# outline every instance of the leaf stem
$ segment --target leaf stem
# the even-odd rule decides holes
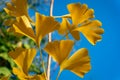
[[[45,64],[43,59],[42,56],[42,52],[40,47],[40,59],[42,63],[42,66],[45,73],[46,71]],[[45,79],[47,79],[46,72],[45,74]]]
[[[56,80],[58,80],[59,77],[62,71],[60,68],[60,72],[59,70]]]
[[[51,57],[52,56],[48,55],[47,68],[47,80],[50,80],[50,71],[51,61]],[[51,0],[50,5],[50,16],[52,16],[53,10],[53,8],[54,0]],[[51,42],[52,40],[51,33],[49,33],[48,36],[48,41]]]

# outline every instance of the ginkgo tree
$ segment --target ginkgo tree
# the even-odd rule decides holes
[[[53,59],[59,64],[60,68],[58,75],[56,78],[56,80],[58,80],[61,72],[66,69],[67,70],[69,70],[78,76],[82,78],[83,78],[86,73],[90,71],[91,67],[90,61],[90,57],[86,48],[81,48],[71,55],[70,54],[71,50],[72,51],[74,43],[75,43],[74,40],[70,40],[69,35],[70,34],[72,35],[74,39],[79,41],[80,39],[80,34],[81,32],[92,45],[95,45],[97,41],[99,41],[102,39],[101,34],[105,33],[103,32],[105,31],[101,28],[102,24],[99,20],[94,20],[94,11],[93,9],[89,9],[87,5],[85,4],[76,3],[72,3],[67,5],[67,10],[68,8],[69,13],[61,16],[54,16],[52,15],[53,7],[54,0],[51,0],[50,5],[50,16],[46,16],[37,12],[36,11],[35,17],[36,15],[36,21],[34,22],[30,17],[28,13],[28,10],[27,5],[28,1],[26,0],[11,0],[11,2],[8,2],[6,8],[4,8],[7,14],[15,18],[11,26],[10,28],[9,26],[8,32],[9,30],[13,32],[15,33],[13,34],[19,34],[22,36],[26,36],[31,39],[36,43],[36,48],[26,49],[25,49],[21,47],[16,47],[16,49],[12,51],[9,52],[9,55],[13,60],[16,63],[17,67],[14,67],[12,71],[20,80],[50,80],[50,70],[51,58]],[[38,48],[41,48],[40,44],[42,39],[46,36],[47,34],[48,36],[48,42],[43,49],[49,55],[48,58],[48,63],[47,68],[43,66],[44,73],[40,74],[31,75],[27,72],[29,72],[29,69],[32,62],[35,57]],[[64,40],[56,40],[52,41],[52,35],[51,33],[55,31],[58,31],[58,33],[66,37]],[[56,18],[62,18],[62,22],[57,21]]]

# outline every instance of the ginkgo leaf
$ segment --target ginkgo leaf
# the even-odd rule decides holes
[[[77,40],[79,40],[80,39],[79,32],[75,31],[73,32],[72,30],[76,28],[76,26],[71,24],[70,23],[66,18],[62,18],[62,23],[60,24],[60,28],[58,30],[59,34],[65,34],[65,35],[69,33],[71,33],[72,36]]]
[[[21,80],[27,80],[25,79],[27,76],[21,69],[13,67],[12,73],[13,72],[16,76],[17,74],[17,77]]]
[[[67,33],[70,28],[70,23],[69,22],[66,18],[62,18],[62,23],[61,23],[59,28],[58,31],[60,34],[67,34]]]
[[[6,4],[7,6],[8,7],[3,9],[7,12],[6,13],[10,15],[10,16],[19,17],[24,15],[28,17],[29,21],[31,21],[32,23],[32,21],[29,16],[28,13],[28,12],[27,8],[28,10],[27,5],[27,0],[11,0],[11,2],[9,2]]]
[[[31,64],[36,54],[36,50],[34,48],[30,49],[16,48],[15,51],[13,51],[9,52],[9,56],[13,58],[14,62],[17,64],[18,68],[14,67],[13,66],[13,70],[12,70],[15,75],[17,75],[20,80],[45,80],[45,75],[41,74],[42,75],[31,75],[33,76],[29,75],[28,76],[28,71]]]
[[[81,5],[80,3],[71,3],[73,4],[68,4],[67,7],[71,15],[73,24],[77,26],[79,24],[89,19],[94,17],[94,10],[92,9],[88,9],[88,6],[85,4]]]
[[[72,40],[62,40],[59,42],[60,41],[56,41],[48,43],[44,49],[48,54],[52,56],[55,61],[59,63],[57,64],[61,64],[66,58],[68,58],[69,55],[74,43]]]
[[[53,17],[47,16],[42,15],[38,13],[36,13],[36,41],[38,45],[39,45],[42,38],[47,34],[51,32],[53,32],[53,31],[58,29],[60,25],[59,22],[55,21],[55,19]]]
[[[24,72],[18,68],[13,67],[15,68],[13,68],[13,72],[16,76],[17,74],[17,77],[21,80],[45,80],[45,75],[44,74],[36,75],[32,75],[32,76],[24,74]]]
[[[43,74],[31,76],[33,77],[29,80],[35,80],[33,79],[38,80],[47,80],[45,78],[45,74],[43,72]]]
[[[60,65],[61,70],[67,69],[68,70],[69,70],[79,76],[83,78],[85,73],[87,73],[91,68],[90,61],[90,57],[89,57],[87,49],[83,48],[80,49],[73,54],[68,60],[64,61],[64,63]]]
[[[21,70],[25,73],[24,74],[28,75],[26,74],[28,74],[28,70],[36,54],[36,50],[34,48],[32,49],[26,49],[20,48],[16,48],[15,51],[13,51],[9,52],[9,56],[12,57],[12,58],[17,65],[20,69]]]
[[[74,25],[71,25],[70,30],[69,30],[71,34],[76,40],[80,40],[80,38],[79,31],[72,31],[78,27]]]
[[[59,42],[60,41],[56,41],[48,43],[44,49],[48,54],[52,56],[52,57],[60,66],[60,72],[65,69],[69,70],[77,75],[81,77],[83,77],[85,73],[87,73],[91,68],[90,64],[90,60],[87,49],[84,48],[80,49],[76,52],[69,58],[69,55],[72,48],[74,42],[70,40],[62,40]]]
[[[49,17],[42,15],[38,13],[36,13],[36,25],[35,30],[37,31],[34,32],[30,23],[27,17],[25,16],[17,17],[17,22],[13,24],[13,29],[11,29],[17,33],[24,35],[30,38],[37,43],[38,47],[39,47],[41,41],[44,36],[53,31],[58,29],[60,26],[59,22],[55,21],[56,20],[52,17]]]
[[[95,20],[88,22],[88,23],[77,28],[72,31],[75,32],[77,31],[78,33],[78,31],[82,33],[92,45],[95,45],[97,41],[101,40],[102,37],[99,35],[104,33],[104,30],[101,28],[99,27],[103,25],[102,24],[101,22],[97,20]]]
[[[68,4],[68,5],[67,7],[70,13],[71,19],[72,19],[72,23],[70,25],[70,22],[66,19],[63,20],[59,29],[59,33],[63,33],[68,32],[76,39],[74,40],[80,40],[80,36],[79,32],[81,32],[87,39],[92,45],[95,45],[97,41],[100,41],[102,39],[101,34],[103,34],[104,30],[101,28],[99,27],[102,25],[100,21],[96,20],[92,20],[91,18],[94,18],[94,11],[93,9],[89,9],[87,5],[85,4],[81,5],[80,3],[71,3],[73,4]]]
[[[6,26],[12,26],[12,24],[16,22],[16,20],[12,18],[4,20],[3,24]]]
[[[15,18],[17,19],[17,22],[13,24],[13,28],[15,28],[13,30],[17,33],[24,35],[31,38],[34,42],[35,41],[35,37],[36,38],[33,30],[31,25],[30,24],[30,23],[27,17],[26,16],[23,16]]]
[[[9,27],[7,30],[7,32],[13,32],[15,36],[19,36],[19,37],[23,36],[23,34],[15,32],[15,28],[13,27]]]

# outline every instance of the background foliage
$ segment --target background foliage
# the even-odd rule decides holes
[[[8,52],[15,49],[15,47],[19,47],[21,46],[25,48],[35,47],[35,43],[30,39],[24,36],[23,37],[15,35],[13,34],[15,33],[9,32],[8,33],[7,28],[11,25],[7,25],[6,27],[5,22],[9,19],[10,19],[12,18],[8,15],[7,15],[3,9],[5,7],[5,3],[11,0],[0,0],[0,79],[5,76],[9,76],[12,75],[14,76],[11,76],[11,79],[15,79],[15,76],[12,74],[12,67],[16,66],[15,64],[12,60],[8,55]],[[33,10],[36,11],[37,11],[37,7],[39,7],[43,9],[44,11],[44,6],[42,5],[45,5],[49,3],[49,1],[47,0],[28,0],[28,8]],[[35,73],[33,74],[41,73],[42,69],[38,68],[41,67],[42,64],[39,64],[40,62],[39,58],[40,59],[37,55],[33,62],[30,69],[30,73],[32,74]],[[42,41],[42,44],[40,45],[45,44],[46,39],[45,37]]]

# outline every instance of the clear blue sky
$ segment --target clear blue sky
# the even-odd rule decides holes
[[[101,42],[98,42],[96,46],[92,46],[85,38],[85,37],[81,35],[81,39],[83,40],[77,42],[77,44],[75,48],[76,50],[82,47],[84,47],[88,48],[91,59],[92,68],[90,72],[86,74],[84,78],[82,79],[77,76],[71,72],[69,71],[63,71],[60,77],[59,76],[59,80],[120,80],[120,49],[119,51],[120,45],[120,32],[119,34],[120,30],[120,0],[55,0],[54,7],[54,15],[62,15],[68,13],[66,6],[67,4],[75,2],[79,2],[88,4],[89,7],[94,9],[95,11],[95,15],[97,20],[98,18],[101,22],[102,21],[103,26],[102,27],[104,28],[105,32],[103,35],[103,38]],[[54,80],[55,80],[56,75],[53,75],[55,76],[51,79]],[[44,13],[44,11],[39,11],[42,13]],[[45,14],[46,14],[48,15],[49,14],[45,12]],[[57,73],[57,72],[58,71],[54,72]]]

